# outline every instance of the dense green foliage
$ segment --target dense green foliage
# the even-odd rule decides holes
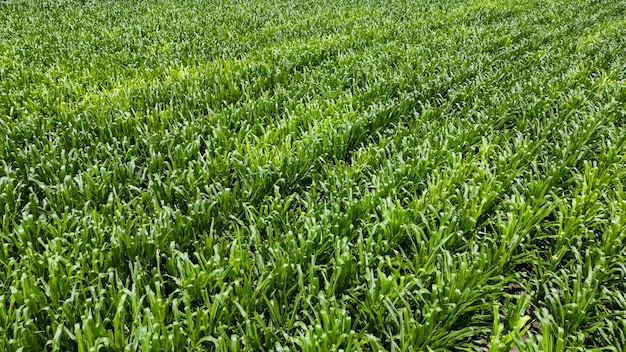
[[[620,351],[626,344],[626,6],[625,0],[388,0],[80,1],[4,0],[0,8],[0,351],[47,351],[298,350],[427,350],[554,351],[603,349]]]

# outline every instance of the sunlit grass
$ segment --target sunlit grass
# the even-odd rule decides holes
[[[0,351],[51,351],[296,350],[481,351],[622,351],[626,345],[626,182],[626,4],[620,1],[402,0],[385,1],[232,1],[151,0],[142,2],[9,0],[0,5]]]

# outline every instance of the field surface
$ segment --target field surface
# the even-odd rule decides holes
[[[626,0],[365,0],[81,1],[5,0],[0,3],[0,351],[425,351],[559,351],[624,350],[626,339]]]

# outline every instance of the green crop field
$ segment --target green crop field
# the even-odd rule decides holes
[[[303,351],[623,351],[626,347],[626,0],[84,0],[1,0],[0,5],[0,351]]]

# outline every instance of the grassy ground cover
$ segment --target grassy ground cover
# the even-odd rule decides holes
[[[79,1],[9,0],[0,2],[0,337],[1,351],[149,351],[204,350],[228,351],[433,350],[545,351],[624,350],[626,338],[626,1],[593,0],[388,0]]]

